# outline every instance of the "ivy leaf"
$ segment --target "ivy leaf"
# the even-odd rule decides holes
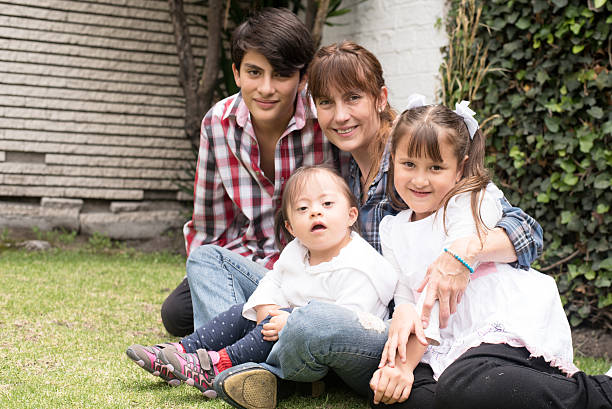
[[[612,271],[612,257],[608,257],[600,263],[600,269],[606,270],[608,271]]]
[[[575,186],[576,185],[578,181],[578,177],[576,175],[572,174],[568,174],[563,178],[563,182],[567,185],[571,186]]]
[[[600,308],[602,309],[612,305],[612,292],[609,292],[606,297],[600,297],[598,301],[598,308]]]
[[[566,0],[552,0],[552,3],[559,8],[565,7],[567,5],[568,1]]]
[[[588,110],[587,111],[588,114],[597,119],[601,119],[604,115],[604,112],[602,108],[595,106],[596,107],[592,107]]]
[[[542,84],[546,81],[550,79],[550,78],[548,74],[545,70],[539,70],[536,75],[536,81],[540,84]]]
[[[529,19],[525,17],[521,17],[516,23],[516,25],[519,29],[524,30],[530,27],[530,19]]]
[[[545,124],[549,131],[554,133],[558,132],[559,129],[560,119],[559,119],[555,117],[551,117],[547,116],[544,120]]]
[[[572,48],[572,52],[573,54],[577,54],[581,52],[585,47],[586,46],[582,45],[578,44],[579,45],[574,45]]]
[[[565,210],[561,212],[561,223],[563,224],[567,224],[572,220],[573,214],[571,211]]]
[[[550,199],[549,195],[546,193],[539,193],[537,196],[536,201],[539,203],[549,203]]]
[[[597,189],[605,190],[606,189],[610,186],[610,182],[609,178],[607,174],[599,174],[595,179],[593,186]]]
[[[604,214],[608,212],[610,208],[610,207],[608,204],[600,203],[597,205],[596,212],[599,214]]]
[[[599,8],[603,6],[604,4],[605,6],[606,0],[595,0],[594,3],[595,8]]]

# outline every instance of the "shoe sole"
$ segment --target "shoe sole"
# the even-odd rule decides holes
[[[252,368],[242,372],[232,373],[230,369],[221,373],[221,377],[215,382],[215,388],[220,395],[229,403],[238,408],[245,409],[272,409],[276,408],[277,400],[277,380],[275,375],[266,369],[260,368]]]
[[[137,355],[135,351],[130,348],[126,349],[126,355],[133,361],[143,369],[151,374],[151,375],[159,377],[173,387],[177,387],[181,385],[181,379],[168,379],[168,377],[158,371],[153,370],[147,366],[146,367],[143,359]]]

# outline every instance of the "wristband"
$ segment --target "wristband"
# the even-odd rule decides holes
[[[444,252],[446,252],[452,256],[467,268],[470,272],[470,274],[473,274],[474,272],[474,268],[472,268],[469,264],[456,254],[452,252],[446,248],[444,248]]]

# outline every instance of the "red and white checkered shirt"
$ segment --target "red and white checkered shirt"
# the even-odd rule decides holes
[[[200,245],[212,244],[227,248],[271,269],[279,254],[274,242],[274,216],[276,209],[280,206],[282,190],[286,181],[295,169],[303,165],[311,165],[333,160],[332,146],[323,135],[316,119],[316,112],[313,104],[308,111],[304,106],[312,102],[302,94],[298,94],[295,113],[276,146],[274,159],[275,171],[274,183],[270,182],[259,167],[259,149],[248,109],[239,93],[219,102],[207,113],[202,122],[199,154],[194,187],[194,209],[192,219],[186,223],[183,229],[188,254]]]

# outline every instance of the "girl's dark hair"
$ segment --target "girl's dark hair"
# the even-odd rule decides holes
[[[294,171],[285,184],[280,206],[275,215],[275,240],[277,247],[281,250],[294,238],[285,226],[285,222],[289,220],[289,211],[300,193],[309,182],[319,174],[324,173],[328,173],[337,183],[341,193],[346,197],[350,207],[359,208],[357,200],[351,191],[347,183],[337,171],[332,167],[326,164],[303,166]],[[359,220],[358,218],[350,228],[354,231],[360,234]]]
[[[232,37],[231,51],[232,61],[238,70],[245,54],[251,50],[259,52],[266,58],[277,73],[283,76],[290,76],[298,70],[301,78],[305,73],[314,53],[314,45],[310,32],[302,22],[289,10],[285,8],[263,8],[238,26],[234,31]]]
[[[342,93],[357,91],[364,92],[372,97],[376,103],[379,98],[381,90],[385,85],[382,67],[377,58],[370,52],[358,44],[348,41],[344,41],[320,48],[316,53],[308,70],[308,92],[315,102],[320,98],[329,97],[332,90],[336,90]],[[369,186],[379,171],[380,163],[396,113],[387,102],[381,112],[377,110],[381,125],[374,141],[370,146],[370,155],[372,159],[372,165],[368,175],[363,175],[366,180],[366,186]]]
[[[393,205],[398,209],[407,209],[406,205],[398,196],[394,188],[394,159],[400,141],[404,138],[409,138],[407,155],[414,157],[427,157],[441,163],[440,142],[441,138],[445,138],[453,148],[455,157],[459,167],[463,163],[462,178],[446,195],[442,201],[444,210],[443,215],[445,221],[447,205],[451,197],[464,192],[471,192],[471,208],[473,217],[476,223],[478,235],[482,242],[481,233],[485,227],[479,212],[480,204],[478,200],[479,192],[485,188],[491,179],[488,170],[484,167],[485,145],[485,138],[482,132],[478,129],[471,140],[468,129],[462,117],[443,105],[429,105],[406,110],[398,117],[391,134],[391,153],[392,157],[388,180],[388,190]],[[466,155],[468,159],[462,163]]]

